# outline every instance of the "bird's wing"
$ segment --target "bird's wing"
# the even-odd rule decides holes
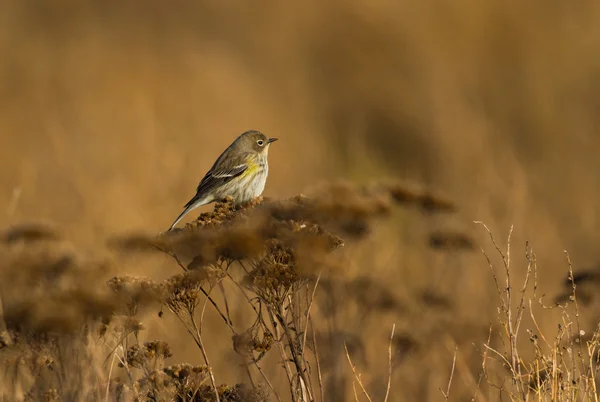
[[[197,191],[195,197],[187,203],[185,207],[189,206],[198,199],[203,197],[211,192],[215,189],[236,177],[240,176],[242,174],[248,169],[248,165],[244,162],[247,155],[243,154],[231,160],[230,160],[227,167],[223,166],[220,160],[218,160],[200,182],[197,188]]]

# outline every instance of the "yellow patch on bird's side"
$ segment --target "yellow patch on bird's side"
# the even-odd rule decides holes
[[[248,161],[247,163],[248,167],[247,168],[242,174],[239,178],[243,178],[251,174],[255,174],[256,173],[260,170],[261,166],[257,163],[253,161]]]

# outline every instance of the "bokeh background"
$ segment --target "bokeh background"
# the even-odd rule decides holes
[[[359,365],[374,390],[386,379],[387,337],[393,322],[404,339],[397,357],[392,400],[440,400],[449,375],[455,344],[460,347],[454,386],[457,400],[472,393],[489,324],[496,321],[497,295],[481,247],[494,254],[483,229],[472,221],[484,221],[504,247],[510,225],[514,224],[513,251],[516,278],[523,274],[525,241],[530,240],[539,262],[538,292],[551,298],[559,293],[568,270],[563,251],[568,250],[577,270],[594,269],[600,259],[600,178],[600,6],[595,2],[489,0],[385,1],[222,2],[218,1],[41,1],[3,0],[0,16],[0,222],[3,227],[22,222],[51,222],[79,247],[99,253],[107,237],[117,233],[165,231],[216,157],[239,133],[252,128],[281,139],[270,149],[270,175],[264,195],[279,198],[298,194],[321,182],[344,179],[363,184],[383,179],[405,179],[445,195],[459,207],[454,215],[432,216],[401,208],[376,228],[370,238],[349,250],[353,262],[344,276],[352,278],[367,277],[386,286],[403,305],[395,311],[369,311],[366,319],[350,307],[337,315],[339,329],[358,336],[366,347]],[[188,352],[195,349],[174,320],[148,317],[147,337],[165,338],[174,345],[174,361],[201,360]],[[473,251],[438,251],[429,247],[426,235],[434,230],[467,233],[477,245]],[[162,278],[178,271],[167,258],[120,260],[120,271]],[[218,381],[233,381],[240,372],[230,369],[230,356],[215,347],[213,360]],[[554,330],[561,313],[539,311],[541,329]],[[218,326],[205,335],[216,345],[230,345]],[[581,312],[587,328],[596,327],[594,308]]]

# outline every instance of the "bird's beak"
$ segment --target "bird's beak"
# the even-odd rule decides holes
[[[269,144],[278,140],[278,138],[270,138],[267,140],[267,144]]]

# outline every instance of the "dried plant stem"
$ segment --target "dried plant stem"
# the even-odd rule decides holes
[[[444,391],[440,389],[444,397],[444,401],[448,401],[449,397],[455,369],[456,361],[458,346],[456,346],[453,355],[453,360],[449,379],[445,393]]]
[[[579,353],[581,357],[582,367],[585,363],[583,361],[583,351],[582,332],[580,324],[580,314],[577,296],[575,280],[574,281],[573,267],[569,253],[565,249],[564,251],[567,261],[569,268],[569,280],[571,284],[572,290],[572,300],[574,304],[575,308],[575,322],[577,326],[577,336],[579,348]]]
[[[201,291],[204,295],[211,303],[226,324],[233,330],[233,327],[231,321],[222,311],[218,305],[214,300],[209,294],[209,293],[205,291],[203,287],[199,287]],[[180,268],[185,272],[188,271],[187,267],[183,264],[179,258],[175,253],[171,251],[165,250],[155,245],[150,246],[172,257]],[[227,305],[227,301],[225,298],[225,302]]]
[[[289,381],[292,400],[293,402],[297,402],[297,397],[295,388],[294,383],[294,377],[291,370],[289,366],[289,357],[288,357],[283,344],[281,341],[282,337],[279,326],[276,322],[270,309],[267,310],[271,323],[276,335],[276,342],[278,346],[282,360],[285,371]]]
[[[22,187],[18,186],[13,189],[11,196],[10,201],[7,207],[6,214],[9,218],[12,218],[18,207],[19,203],[21,199],[22,191]]]
[[[322,376],[320,363],[316,339],[316,334],[315,332],[312,318],[309,318],[312,335],[312,339],[314,355],[317,369],[318,379],[320,392],[321,402],[325,401],[323,381],[322,380]]]
[[[257,315],[259,319],[262,314],[254,305],[251,299],[247,294],[245,289],[240,285],[238,281],[234,280],[230,273],[226,271],[225,274],[230,280],[240,291],[248,303]],[[256,368],[259,372],[261,376],[271,390],[276,399],[280,402],[282,402],[281,398],[264,372],[263,368],[259,365],[258,360],[252,359],[252,363]],[[240,260],[240,265],[243,265],[241,261]],[[249,376],[251,378],[250,373]]]
[[[502,306],[501,310],[503,314],[501,321],[508,339],[508,352],[510,361],[507,361],[513,377],[513,385],[517,387],[521,400],[526,400],[529,385],[524,380],[522,374],[522,366],[517,345],[517,340],[525,306],[525,294],[529,284],[533,267],[532,261],[530,259],[528,266],[525,279],[521,291],[521,298],[516,313],[516,317],[513,317],[513,310],[512,305],[513,291],[511,279],[511,239],[514,227],[515,226],[511,225],[508,236],[506,254],[503,252],[495,240],[489,228],[483,222],[477,221],[475,223],[482,225],[488,234],[496,250],[502,258],[505,274],[505,283],[503,288],[500,287],[498,278],[489,258],[482,248],[482,252],[486,258],[496,285]],[[505,360],[504,356],[487,345],[484,346],[499,354]]]
[[[215,394],[216,402],[220,402],[220,398],[219,395],[211,365],[210,365],[206,351],[203,344],[201,335],[204,316],[205,311],[208,300],[208,294],[202,307],[200,319],[200,324],[201,325],[197,326],[192,314],[192,322],[196,331],[201,352],[206,363],[208,370],[212,386]],[[221,282],[219,280],[219,285]]]
[[[594,357],[596,354],[595,347],[596,349],[597,344],[592,341],[588,343],[589,368],[590,381],[592,389],[592,393],[595,402],[598,402],[598,394],[595,375],[596,375],[596,371],[594,368]]]
[[[121,344],[119,347],[122,353],[123,357],[122,359],[119,357],[121,363],[125,369],[131,384],[135,383],[134,382],[134,379],[128,364],[126,356],[126,351],[128,350],[128,346],[127,337],[123,340],[125,345]]]
[[[233,325],[231,317],[229,305],[227,297],[222,281],[219,281],[218,285],[223,297],[224,305],[225,303],[226,319],[229,327],[233,329]]]
[[[344,341],[344,346],[347,359],[349,363],[355,378],[369,402],[373,402],[362,382],[360,374],[356,371],[355,365],[352,362],[346,343]],[[355,392],[355,397],[356,395],[356,390]],[[355,399],[358,400],[358,398]]]
[[[109,394],[110,388],[111,379],[114,365],[116,357],[116,353],[112,353],[112,359],[108,375],[107,386],[106,385],[105,401],[108,401]]]
[[[482,368],[480,373],[478,379],[473,397],[471,398],[471,402],[475,402],[480,388],[481,382],[484,377],[487,379],[487,373],[486,369],[488,348],[484,348],[482,359]],[[491,341],[492,330],[492,326],[490,323],[487,341],[485,345],[490,345]]]
[[[357,391],[356,390],[355,381],[353,381],[352,384],[353,392],[355,399],[356,402],[360,402],[359,398],[358,397]]]
[[[303,358],[298,354],[303,352],[302,351],[298,351],[296,339],[293,336],[289,327],[286,323],[285,316],[285,306],[283,303],[280,308],[279,314],[277,316],[280,323],[283,328],[288,344],[296,370],[298,376],[303,382],[305,387],[308,386],[309,382],[306,375],[306,369]],[[312,393],[308,387],[307,389],[308,396],[310,401],[314,400]]]
[[[387,402],[389,397],[391,387],[392,371],[392,349],[393,339],[395,331],[395,322],[392,327],[388,349],[388,379],[385,398],[384,397],[384,402]]]
[[[238,281],[234,280],[228,272],[226,274],[230,281],[236,285],[236,286],[240,291],[248,303],[257,315],[260,315],[260,313],[254,305],[251,299],[248,295],[246,291],[238,282]],[[241,266],[241,261],[240,264]]]
[[[278,393],[276,391],[261,367],[260,366],[257,361],[254,361],[254,364],[257,369],[271,390],[274,395],[279,402],[282,402],[282,400]]]
[[[301,352],[304,353],[305,349],[307,336],[308,328],[310,317],[311,309],[314,299],[317,287],[319,283],[321,276],[321,271],[320,271],[315,282],[311,296],[308,302],[308,305],[307,310],[305,316],[306,316],[306,320],[305,327],[303,333],[303,337],[302,348]]]

